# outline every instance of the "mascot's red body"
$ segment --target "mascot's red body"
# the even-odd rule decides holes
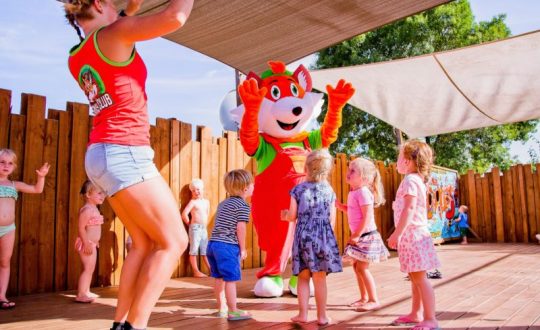
[[[240,139],[246,153],[257,160],[258,172],[255,178],[255,188],[252,199],[252,213],[255,227],[258,235],[260,248],[267,253],[264,267],[256,276],[260,278],[281,275],[284,270],[290,254],[294,232],[294,223],[280,221],[280,211],[289,208],[290,200],[289,190],[304,179],[304,164],[306,156],[312,149],[325,148],[337,139],[338,130],[341,125],[341,110],[354,91],[351,85],[341,80],[335,88],[327,86],[328,96],[328,112],[320,129],[307,132],[304,128],[318,115],[317,106],[321,104],[322,94],[311,92],[311,78],[308,71],[302,65],[293,73],[287,71],[283,62],[268,62],[271,69],[264,72],[261,77],[251,72],[239,87],[239,93],[243,103],[244,110],[240,127]],[[256,289],[256,295],[269,296],[282,294],[266,293],[258,294]]]

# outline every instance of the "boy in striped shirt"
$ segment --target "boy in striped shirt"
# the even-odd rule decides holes
[[[245,200],[252,195],[254,186],[252,175],[243,169],[229,171],[224,177],[224,185],[229,197],[219,204],[216,215],[215,222],[207,250],[207,257],[211,267],[211,276],[215,278],[215,293],[218,309],[217,316],[224,317],[231,321],[248,319],[252,317],[249,312],[238,309],[236,303],[236,281],[241,280],[241,273],[240,260],[248,257],[245,245],[246,225],[249,221],[250,207]]]

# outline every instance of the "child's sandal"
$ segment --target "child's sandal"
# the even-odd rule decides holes
[[[244,310],[239,310],[235,311],[229,311],[227,317],[228,321],[234,321],[251,319],[252,317],[252,315],[248,312]]]

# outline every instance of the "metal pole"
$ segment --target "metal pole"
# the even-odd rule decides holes
[[[235,69],[235,75],[236,97],[237,105],[238,107],[241,103],[240,95],[239,95],[238,91],[238,87],[240,83],[240,78],[242,73],[239,70]]]

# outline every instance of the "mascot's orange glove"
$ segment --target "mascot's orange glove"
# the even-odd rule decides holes
[[[355,90],[350,83],[346,83],[342,78],[334,89],[330,84],[326,86],[328,97],[328,110],[323,123],[321,126],[321,130],[322,144],[325,148],[337,140],[338,131],[342,123],[342,111],[344,106],[354,93]]]
[[[244,149],[249,156],[253,156],[257,150],[259,146],[258,117],[262,102],[267,92],[267,88],[265,87],[259,89],[256,79],[249,79],[240,84],[238,88],[240,97],[244,106],[245,110],[242,118],[240,130],[240,140]]]

